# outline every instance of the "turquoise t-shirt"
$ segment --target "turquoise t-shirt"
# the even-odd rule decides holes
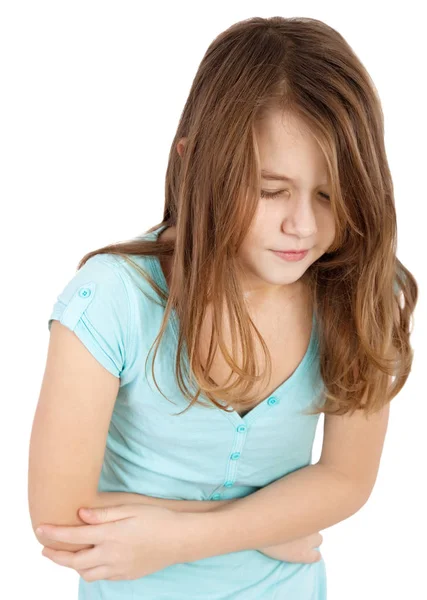
[[[151,371],[153,354],[151,350],[145,374],[145,359],[159,331],[164,308],[152,287],[123,258],[110,254],[92,256],[67,284],[55,302],[49,321],[56,319],[73,331],[97,360],[120,380],[120,387],[109,427],[98,492],[129,492],[164,498],[201,501],[244,497],[296,470],[311,464],[313,446],[319,415],[307,416],[302,413],[320,393],[323,384],[319,370],[317,329],[315,315],[308,350],[294,373],[269,396],[242,417],[235,411],[227,413],[214,406],[195,405],[182,415],[176,415],[188,406],[174,378],[177,341],[177,321],[174,311],[155,360],[155,377],[167,400],[156,388]],[[256,550],[245,550],[174,565],[136,580],[86,582],[83,578],[79,579],[79,600],[286,600],[326,600],[326,573],[324,560],[310,564],[279,561]],[[133,260],[149,274],[161,288],[169,291],[158,257],[132,256]],[[152,239],[163,231],[163,226],[143,236]]]

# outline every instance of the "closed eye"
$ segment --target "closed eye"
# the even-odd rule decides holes
[[[274,198],[282,194],[285,190],[280,190],[276,192],[269,192],[262,190],[261,191],[261,197],[264,198]],[[320,192],[319,193],[320,196],[327,200],[330,200],[330,196],[324,193]]]

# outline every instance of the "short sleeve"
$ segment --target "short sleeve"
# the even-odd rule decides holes
[[[132,307],[127,286],[119,267],[120,263],[115,255],[103,254],[90,257],[70,280],[57,298],[48,321],[48,327],[50,331],[52,320],[57,320],[72,331],[99,362],[116,377],[121,378],[126,371],[130,356]]]

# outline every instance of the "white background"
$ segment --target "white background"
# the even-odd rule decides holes
[[[416,277],[420,292],[411,342],[415,352],[414,367],[404,389],[394,400],[377,484],[367,504],[354,516],[324,531],[321,551],[328,567],[328,600],[347,600],[424,597],[425,538],[426,534],[425,451],[426,394],[424,382],[425,350],[420,341],[426,338],[426,189],[425,24],[418,11],[421,3],[407,2],[398,7],[390,3],[359,2],[355,5],[327,1],[216,3],[108,1],[7,1],[0,5],[0,163],[3,335],[3,423],[1,440],[2,480],[2,596],[8,599],[42,597],[46,600],[77,599],[78,574],[41,556],[42,548],[33,534],[27,500],[28,447],[49,341],[47,322],[56,297],[86,251],[142,233],[162,219],[165,172],[169,150],[187,94],[202,56],[214,37],[236,21],[253,16],[305,16],[319,18],[340,31],[370,72],[379,92],[385,116],[386,149],[394,181],[398,224],[398,257]],[[312,462],[320,457],[323,423],[320,417]]]

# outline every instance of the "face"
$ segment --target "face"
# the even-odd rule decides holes
[[[285,296],[291,298],[301,290],[301,278],[310,265],[326,252],[333,242],[335,234],[335,226],[329,197],[330,191],[326,162],[315,139],[302,121],[279,110],[271,110],[256,126],[256,135],[260,156],[261,170],[266,172],[261,181],[261,195],[251,227],[239,251],[238,257],[244,269],[245,279],[242,284],[246,298],[252,302],[263,302]],[[272,251],[309,250],[303,259],[296,261],[286,261]],[[270,179],[267,173],[285,176],[288,180]],[[184,137],[178,144],[178,151],[181,156],[186,142]]]
[[[300,279],[309,266],[327,251],[334,239],[335,227],[329,196],[330,192],[326,162],[315,139],[299,119],[277,110],[271,111],[257,124],[256,133],[262,171],[261,190],[258,207],[249,232],[239,250],[239,257],[245,269],[244,287],[246,296],[256,299],[274,298],[278,294],[293,294],[301,285]],[[273,251],[309,250],[301,260],[291,262],[278,257]],[[270,179],[267,172],[287,177],[287,180]]]

